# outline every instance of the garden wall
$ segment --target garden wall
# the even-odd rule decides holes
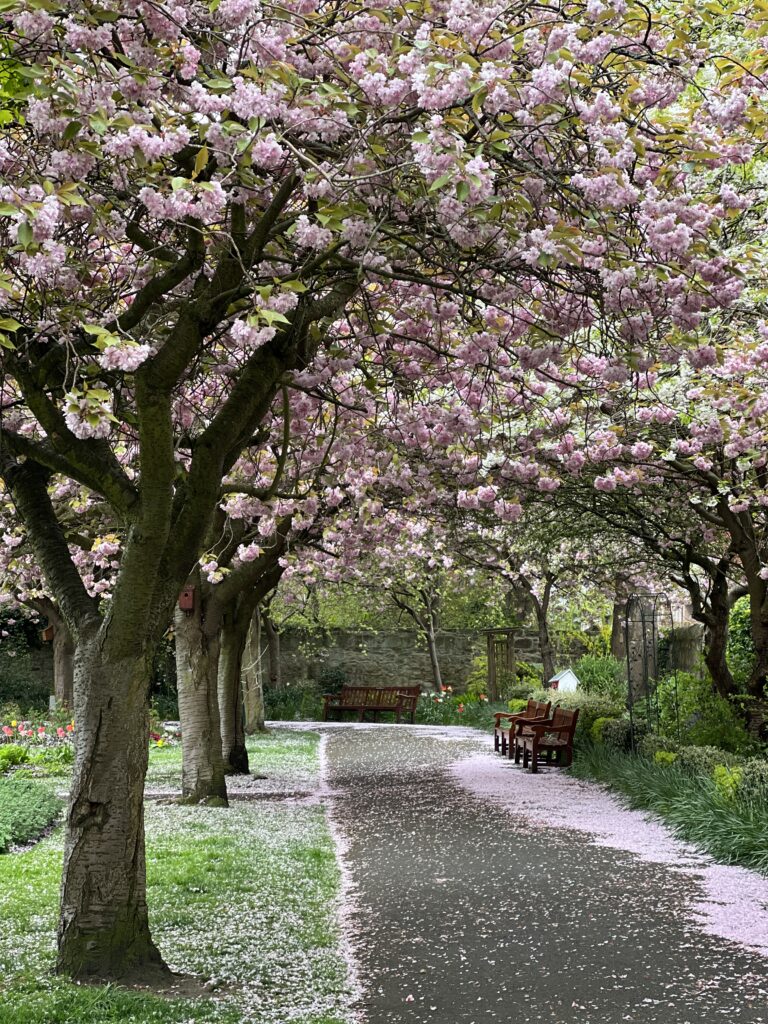
[[[385,630],[374,632],[359,630],[333,630],[314,632],[288,628],[281,633],[281,672],[284,683],[305,679],[320,681],[325,669],[340,669],[348,682],[381,686],[416,685],[431,686],[432,675],[429,656],[424,642],[414,630]],[[464,688],[471,673],[473,658],[486,652],[486,637],[476,630],[441,632],[437,639],[438,656],[444,683],[460,690]],[[516,632],[515,647],[518,661],[540,662],[535,631],[526,629]]]

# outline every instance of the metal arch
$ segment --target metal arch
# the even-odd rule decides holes
[[[630,720],[631,748],[635,752],[635,726],[638,704],[644,702],[647,723],[655,722],[657,730],[659,725],[658,685],[660,673],[659,652],[659,622],[660,612],[665,612],[669,622],[672,648],[674,647],[675,625],[671,602],[667,594],[634,594],[628,598],[625,608],[624,634],[627,663],[627,703]],[[676,731],[679,740],[680,729],[677,667],[673,662],[670,666],[673,679]]]

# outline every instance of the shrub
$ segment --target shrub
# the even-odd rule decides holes
[[[729,800],[735,797],[739,789],[742,775],[741,769],[737,767],[730,768],[722,764],[715,766],[713,773],[713,780],[718,791],[724,798]]]
[[[320,688],[323,693],[339,693],[344,685],[348,683],[348,677],[346,672],[342,666],[325,664],[322,668],[319,677],[318,683]]]
[[[617,720],[612,718],[603,716],[594,721],[590,729],[590,739],[596,743],[603,743],[603,730],[606,724]]]
[[[740,766],[741,777],[739,784],[739,797],[746,801],[763,803],[768,804],[768,762],[763,758],[753,758],[744,761]]]
[[[0,780],[0,853],[6,853],[10,845],[26,843],[38,837],[56,817],[63,804],[45,785],[31,781],[11,778]]]
[[[675,752],[679,745],[673,738],[661,736],[655,733],[648,733],[640,739],[637,747],[637,751],[640,756],[653,760],[657,752],[662,751]]]
[[[735,753],[752,751],[754,743],[749,736],[736,708],[727,700],[715,692],[708,677],[693,673],[679,672],[660,681],[657,692],[660,720],[660,731],[666,736],[676,736],[678,719],[676,704],[679,712],[680,740],[686,744],[719,747]]]
[[[29,756],[29,763],[35,766],[43,768],[48,775],[65,775],[74,762],[74,747],[68,743],[43,748]]]
[[[624,677],[624,669],[622,663],[610,656],[598,656],[591,654],[587,654],[580,658],[574,667],[574,671],[580,681],[581,689],[587,693],[603,695],[618,701],[625,701],[627,689]]]
[[[532,694],[533,699],[552,702],[553,708],[557,705],[564,709],[580,709],[575,738],[577,742],[583,743],[589,736],[593,725],[599,717],[618,718],[624,713],[624,703],[600,695],[588,694],[580,689],[573,692],[561,692],[548,689],[543,689]]]
[[[24,763],[29,760],[28,750],[24,747],[16,744],[5,744],[0,747],[0,775],[6,772],[11,768]]]
[[[521,691],[526,687],[531,691],[541,687],[543,682],[543,669],[530,663],[523,661],[517,661],[515,668],[516,683],[513,684],[513,688]],[[523,696],[523,692],[511,694],[509,696]]]
[[[508,701],[508,710],[512,713],[518,713],[525,710],[528,702],[527,699],[518,698],[520,699],[513,699]]]
[[[676,752],[664,750],[658,750],[654,755],[653,759],[656,764],[665,765],[667,766],[672,764],[677,760],[678,756]]]
[[[686,745],[680,747],[678,754],[678,763],[680,768],[691,774],[711,778],[717,766],[729,767],[735,766],[740,760],[737,756],[718,748],[710,746],[698,746]]]
[[[264,695],[265,701],[265,713],[267,718],[277,720],[317,720],[321,718],[323,703],[320,690],[315,681],[303,680],[288,685],[279,689],[265,689]]]
[[[755,661],[755,651],[752,637],[750,619],[750,604],[749,597],[745,596],[735,602],[729,616],[729,632],[727,650],[727,658],[729,667],[738,686],[744,686],[749,678]]]

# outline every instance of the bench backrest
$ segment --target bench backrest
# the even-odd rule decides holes
[[[552,716],[552,724],[553,726],[567,730],[559,733],[561,739],[565,739],[568,743],[572,743],[575,731],[580,709],[568,710],[556,706]]]
[[[339,703],[343,705],[360,706],[365,705],[383,707],[397,707],[402,699],[402,694],[417,695],[420,691],[420,687],[397,688],[393,687],[375,687],[343,685],[339,694]]]
[[[532,701],[530,699],[528,703],[530,711],[530,706],[532,703],[533,707],[531,714],[531,717],[539,718],[548,717],[550,713],[551,701],[546,702],[542,701]]]

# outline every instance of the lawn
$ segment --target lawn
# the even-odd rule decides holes
[[[188,807],[150,800],[147,807],[148,884],[153,934],[170,967],[213,983],[212,996],[204,1000],[173,1000],[107,986],[77,986],[53,975],[56,911],[61,859],[61,828],[27,852],[0,856],[0,901],[3,925],[0,936],[0,1024],[104,1024],[115,1021],[143,1024],[272,1024],[294,1021],[304,1024],[342,1024],[350,1019],[351,996],[335,916],[340,881],[334,851],[322,807],[279,798],[282,792],[309,789],[318,777],[317,735],[282,732],[249,742],[253,771],[269,779],[244,781],[245,800],[233,800],[230,809]],[[178,789],[181,750],[177,747],[152,750],[148,789]]]

